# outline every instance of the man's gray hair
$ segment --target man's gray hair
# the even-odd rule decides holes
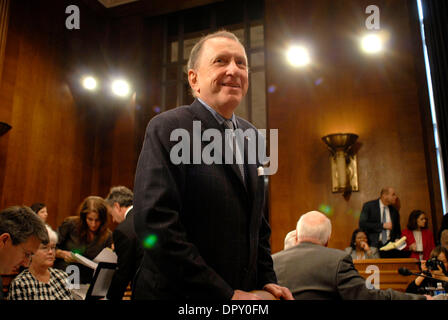
[[[316,211],[311,211],[301,216],[297,224],[296,231],[297,229],[297,238],[299,243],[302,242],[309,241],[323,245],[327,244],[330,238],[331,234],[331,222],[325,215],[320,212]]]
[[[128,188],[124,186],[116,186],[111,188],[109,193],[105,200],[111,207],[116,201],[120,206],[121,207],[128,207],[132,206],[133,202],[133,192]]]
[[[187,65],[187,71],[191,69],[196,70],[197,64],[197,62],[199,59],[203,45],[207,40],[214,38],[227,38],[235,41],[243,46],[238,38],[234,33],[225,30],[221,30],[204,36],[195,44],[190,53],[189,59]]]
[[[49,240],[48,234],[44,221],[27,206],[12,206],[0,211],[0,235],[6,233],[10,235],[13,245],[18,245],[27,241],[32,236],[34,236],[44,244],[48,244]]]
[[[296,236],[296,230],[292,230],[294,231],[290,231],[286,236],[284,240],[284,250],[286,250],[296,245],[297,244],[296,241],[297,237]]]

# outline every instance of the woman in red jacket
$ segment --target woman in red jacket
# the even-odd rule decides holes
[[[424,212],[420,210],[415,210],[411,212],[408,220],[407,229],[402,231],[402,236],[406,236],[407,245],[405,249],[411,251],[410,258],[415,258],[421,260],[427,260],[435,246],[433,233],[428,228],[428,220]]]

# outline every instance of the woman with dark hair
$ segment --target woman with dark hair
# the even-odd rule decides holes
[[[428,228],[428,220],[425,214],[422,210],[413,210],[409,216],[408,220],[407,229],[402,230],[402,237],[406,236],[406,244],[405,250],[411,251],[410,258],[415,258],[421,260],[427,260],[431,252],[435,246],[433,233]]]
[[[47,217],[48,217],[47,208],[45,204],[43,203],[35,203],[31,205],[31,209],[46,223]]]
[[[360,229],[356,229],[352,234],[350,245],[350,247],[348,247],[344,250],[349,254],[350,254],[353,260],[374,259],[379,259],[380,257],[377,247],[371,247],[366,232]]]
[[[106,202],[100,197],[94,196],[89,196],[81,203],[78,216],[66,218],[58,229],[59,239],[56,254],[57,259],[54,266],[59,269],[65,270],[69,264],[74,264],[78,266],[80,270],[80,283],[90,283],[93,275],[93,270],[80,264],[73,263],[72,252],[77,253],[91,260],[92,260],[106,247],[112,247],[112,232],[107,228],[108,214]]]

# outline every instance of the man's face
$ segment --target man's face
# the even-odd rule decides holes
[[[246,54],[242,45],[231,39],[219,37],[207,40],[203,45],[200,55],[196,64],[196,70],[190,69],[188,73],[190,85],[198,97],[217,110],[233,111],[239,104],[247,92],[248,86],[248,71]]]
[[[384,194],[384,204],[387,205],[392,205],[396,203],[397,197],[397,196],[394,189],[393,188],[389,188],[388,193]]]
[[[5,234],[0,235],[0,273],[9,274],[18,271],[20,266],[28,267],[31,261],[32,256],[36,252],[39,247],[40,243],[41,243],[39,239],[33,236],[29,237],[26,242],[17,245],[13,245],[11,238],[9,234],[5,233]]]
[[[125,212],[121,206],[116,202],[113,205],[108,207],[109,210],[108,211],[112,217],[113,221],[113,222],[120,223],[123,221],[124,221],[125,216]]]

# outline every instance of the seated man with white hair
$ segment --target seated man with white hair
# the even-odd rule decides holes
[[[354,267],[351,256],[341,250],[327,248],[331,233],[331,222],[323,213],[312,211],[301,216],[297,224],[296,230],[289,233],[285,239],[285,249],[273,255],[274,269],[278,279],[278,284],[289,288],[296,300],[304,299],[349,300],[359,299],[366,300],[409,300],[419,299],[423,300],[431,297],[421,295],[407,294],[390,289],[386,290],[368,289],[365,281]]]

